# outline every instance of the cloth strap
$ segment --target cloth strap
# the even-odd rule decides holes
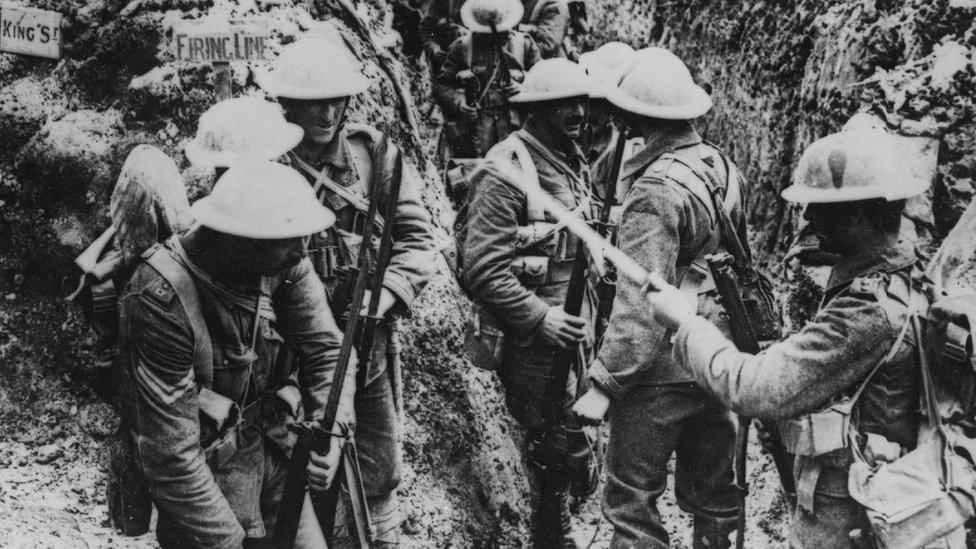
[[[198,292],[192,277],[183,264],[174,257],[168,248],[161,245],[151,247],[145,258],[146,262],[164,277],[174,290],[187,315],[194,338],[193,363],[194,372],[198,386],[211,388],[213,380],[213,351],[211,337],[205,322]]]

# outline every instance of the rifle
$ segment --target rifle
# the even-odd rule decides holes
[[[361,304],[365,294],[369,269],[369,251],[373,224],[378,210],[379,192],[385,172],[380,167],[385,161],[389,145],[389,135],[385,132],[372,155],[373,168],[369,183],[369,201],[357,263],[358,271],[343,337],[331,387],[322,418],[318,421],[305,421],[289,427],[299,435],[289,464],[274,537],[276,547],[294,547],[302,507],[305,495],[306,472],[311,450],[324,455],[328,452],[332,437],[339,436],[348,439],[348,430],[336,434],[330,430],[336,419],[344,382],[350,363],[359,325]],[[313,507],[327,544],[332,545],[340,483],[345,479],[351,497],[360,544],[367,547],[372,543],[368,513],[358,463],[358,456],[354,443],[350,438],[343,449],[343,468],[338,471],[328,491],[311,493]],[[392,223],[384,223],[383,236],[388,239],[392,236]],[[399,188],[399,153],[394,172],[395,185]],[[388,199],[387,210],[396,203],[396,195]],[[375,294],[370,301],[370,308],[378,304],[378,298]],[[374,317],[376,308],[369,310]]]
[[[757,355],[761,350],[758,333],[755,328],[757,320],[750,312],[740,290],[741,284],[737,269],[737,263],[733,255],[724,253],[705,256],[710,269],[720,301],[727,313],[733,342],[740,351]],[[739,416],[736,438],[735,467],[736,487],[739,499],[736,547],[742,549],[744,542],[745,520],[745,501],[748,490],[748,482],[746,476],[746,457],[748,442],[748,432],[753,418]],[[789,494],[795,494],[795,488],[792,472],[792,461],[778,437],[778,433],[774,433],[774,441],[771,453],[784,490]]]
[[[562,415],[565,403],[565,395],[570,373],[574,365],[582,359],[579,344],[569,349],[557,348],[553,354],[553,364],[546,390],[547,394],[545,421],[550,428],[545,430],[544,436],[557,438],[552,444],[540,444],[542,448],[568,449],[568,435],[562,421]],[[588,267],[588,257],[584,243],[579,240],[564,304],[564,312],[577,317],[581,312],[586,290],[586,271]],[[557,463],[554,458],[547,463]]]
[[[627,140],[626,132],[621,124],[611,163],[611,167],[605,189],[603,202],[596,228],[599,235],[612,243],[616,241],[618,225],[610,223],[611,211],[616,202],[616,191]],[[617,272],[613,264],[607,266],[607,273],[600,281],[596,290],[597,294],[598,310],[596,332],[596,341],[598,345],[602,342],[602,338],[608,325],[616,292]]]

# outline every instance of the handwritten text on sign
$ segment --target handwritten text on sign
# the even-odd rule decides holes
[[[62,18],[61,13],[30,8],[19,7],[5,4],[0,7],[0,51],[57,59],[61,58],[61,47],[62,39],[60,30]]]
[[[219,28],[209,21],[203,23],[189,21],[180,23],[174,30],[173,46],[178,59],[195,62],[225,62],[251,60],[265,60],[267,33],[267,25],[258,23],[245,23],[233,21]]]

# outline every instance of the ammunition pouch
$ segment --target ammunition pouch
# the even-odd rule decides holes
[[[219,469],[224,465],[237,453],[238,445],[238,428],[242,422],[242,413],[240,407],[232,400],[205,387],[200,389],[198,399],[201,416],[201,439],[208,466],[213,470]]]
[[[308,249],[308,256],[313,265],[315,272],[319,274],[320,278],[325,280],[333,278],[336,274],[336,269],[340,266],[338,246],[332,245],[323,245],[319,247]]]
[[[556,234],[559,226],[555,223],[540,221],[535,222],[531,222],[526,225],[518,225],[516,232],[516,241],[515,246],[516,252],[526,250],[542,242]]]
[[[778,423],[784,446],[789,453],[796,455],[812,457],[819,456],[848,447],[849,437],[851,426],[851,415],[854,403],[854,398],[847,398],[816,412],[787,420]]]
[[[494,371],[500,366],[504,349],[505,336],[497,320],[485,310],[484,306],[476,303],[472,308],[465,322],[464,343],[465,353],[473,365],[483,370]]]
[[[109,468],[106,489],[106,498],[111,524],[125,536],[139,536],[149,532],[152,504],[148,488],[148,482],[137,460],[134,444],[127,429],[123,426],[113,437],[108,446]]]
[[[533,289],[549,284],[568,283],[572,275],[573,259],[556,260],[545,256],[517,256],[512,260],[511,269],[513,273],[526,288]]]

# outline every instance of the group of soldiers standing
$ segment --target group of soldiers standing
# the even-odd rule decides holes
[[[456,262],[459,281],[474,303],[466,335],[481,352],[477,364],[497,371],[510,412],[526,429],[528,458],[536,481],[532,541],[535,547],[575,547],[571,512],[596,489],[600,440],[585,427],[610,419],[603,512],[613,528],[612,547],[668,547],[669,535],[655,504],[665,489],[672,455],[678,506],[694,517],[693,547],[729,547],[738,507],[732,460],[736,428],[730,413],[781,421],[815,412],[841,395],[856,393],[857,427],[907,450],[913,448],[918,369],[903,330],[910,306],[909,273],[916,259],[898,233],[905,199],[926,189],[916,182],[885,181],[895,154],[883,132],[844,131],[817,142],[808,150],[784,199],[810,204],[805,213],[824,250],[839,255],[819,315],[797,334],[753,356],[732,345],[703,257],[732,247],[749,252],[743,201],[745,180],[729,156],[702,138],[692,122],[709,111],[713,102],[671,51],[610,43],[574,58],[563,47],[571,10],[562,0],[434,0],[423,25],[429,59],[437,68],[435,96],[447,119],[443,149],[451,159],[476,160],[459,188]],[[120,300],[120,367],[125,425],[158,516],[157,536],[162,547],[258,547],[279,545],[276,527],[295,436],[287,427],[302,419],[321,420],[332,390],[342,384],[335,425],[326,425],[328,447],[311,452],[306,473],[311,493],[329,489],[348,456],[343,443],[355,438],[372,546],[399,544],[398,347],[395,318],[404,316],[432,273],[436,251],[428,214],[395,146],[373,128],[346,123],[349,100],[370,86],[356,62],[339,43],[306,38],[287,46],[258,81],[277,104],[255,99],[229,99],[205,114],[186,154],[192,162],[217,168],[213,191],[192,206],[197,223],[147,251],[131,273]],[[870,543],[850,532],[867,531],[863,509],[847,493],[848,447],[823,455],[798,456],[791,547],[828,548]],[[511,167],[579,218],[614,227],[603,234],[652,275],[646,281],[617,280],[616,297],[596,290],[612,279],[601,257],[509,178]],[[323,533],[322,516],[308,498],[302,503],[296,546],[357,545],[355,502],[341,505],[333,532]],[[358,308],[379,321],[373,345],[337,380],[345,323]],[[350,304],[356,264],[375,272],[382,265],[381,293]],[[573,359],[564,388],[555,374],[566,355]]]

